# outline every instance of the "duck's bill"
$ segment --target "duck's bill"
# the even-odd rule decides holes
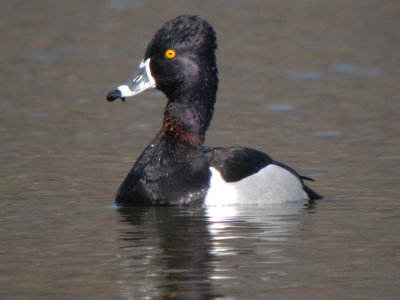
[[[130,80],[108,93],[107,98],[108,101],[113,101],[120,98],[124,102],[126,97],[130,97],[138,94],[148,89],[155,88],[156,84],[154,79],[151,73],[150,66],[150,57],[146,60],[141,62],[138,69],[137,74]]]

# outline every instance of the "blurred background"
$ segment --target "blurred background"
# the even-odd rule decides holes
[[[265,295],[281,299],[320,297],[327,298],[375,298],[396,299],[400,282],[399,228],[400,126],[399,112],[400,80],[400,2],[393,0],[262,1],[220,0],[186,1],[127,0],[51,1],[4,0],[0,2],[0,147],[1,237],[0,296],[5,299],[83,298],[110,299],[156,299],[160,298],[205,299],[217,298],[236,299],[264,299]],[[209,21],[217,32],[220,85],[214,118],[206,139],[208,146],[244,145],[261,150],[317,181],[310,186],[326,197],[312,209],[285,210],[268,217],[269,210],[245,210],[214,221],[209,211],[197,212],[178,209],[133,211],[121,214],[107,207],[113,204],[115,192],[138,156],[160,127],[165,98],[158,91],[151,91],[123,102],[108,103],[105,99],[107,92],[124,82],[134,73],[154,32],[168,20],[180,14],[195,14]],[[184,233],[179,243],[167,238],[178,231],[177,224],[195,234]],[[191,263],[176,266],[169,258],[187,257]],[[220,235],[232,245],[214,246]],[[245,236],[258,237],[243,244]],[[287,254],[274,256],[268,254],[283,251]],[[149,252],[161,260],[147,258]],[[195,238],[202,243],[186,243]],[[171,226],[160,226],[159,219]],[[271,232],[281,239],[270,239]],[[228,233],[214,228],[229,228]],[[171,243],[177,248],[170,254]]]

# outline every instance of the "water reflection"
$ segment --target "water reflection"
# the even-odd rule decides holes
[[[121,233],[121,239],[125,241],[123,263],[126,278],[122,284],[124,295],[138,299],[142,297],[149,299],[161,297],[179,299],[210,299],[216,297],[210,279],[213,268],[210,263],[212,256],[211,252],[212,242],[207,226],[204,208],[149,207],[151,208],[124,208],[119,211],[122,217],[122,221],[132,225]]]
[[[119,210],[123,224],[128,226],[121,230],[123,278],[119,284],[124,297],[135,299],[142,298],[211,299],[223,296],[221,289],[225,281],[248,276],[255,278],[257,283],[262,277],[265,281],[266,264],[284,262],[288,260],[277,244],[288,240],[298,228],[301,218],[296,217],[306,212],[304,203],[294,203],[296,204],[262,207],[188,207],[184,208],[172,207],[153,207],[123,208]],[[250,272],[246,275],[237,272],[238,267],[242,268],[241,261],[245,263],[244,272]],[[256,266],[265,275],[261,277],[260,273],[250,271]],[[248,264],[250,255],[252,262]]]

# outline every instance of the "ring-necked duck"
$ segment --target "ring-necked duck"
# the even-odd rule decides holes
[[[217,69],[215,51],[217,47],[215,32],[209,23],[195,16],[183,15],[170,20],[158,30],[148,46],[143,60],[140,64],[137,75],[108,94],[107,100],[112,101],[135,95],[151,88],[157,88],[169,99],[164,112],[163,124],[160,130],[143,152],[119,188],[116,198],[117,205],[186,205],[197,204],[216,205],[278,203],[321,198],[318,194],[305,185],[302,180],[310,178],[301,176],[291,168],[270,158],[267,154],[246,147],[212,148],[203,146],[205,135],[212,118],[218,83]]]

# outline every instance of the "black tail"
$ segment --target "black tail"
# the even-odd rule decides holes
[[[303,185],[303,188],[304,190],[307,194],[310,200],[316,200],[321,199],[324,197],[312,190],[312,189],[305,185]]]

